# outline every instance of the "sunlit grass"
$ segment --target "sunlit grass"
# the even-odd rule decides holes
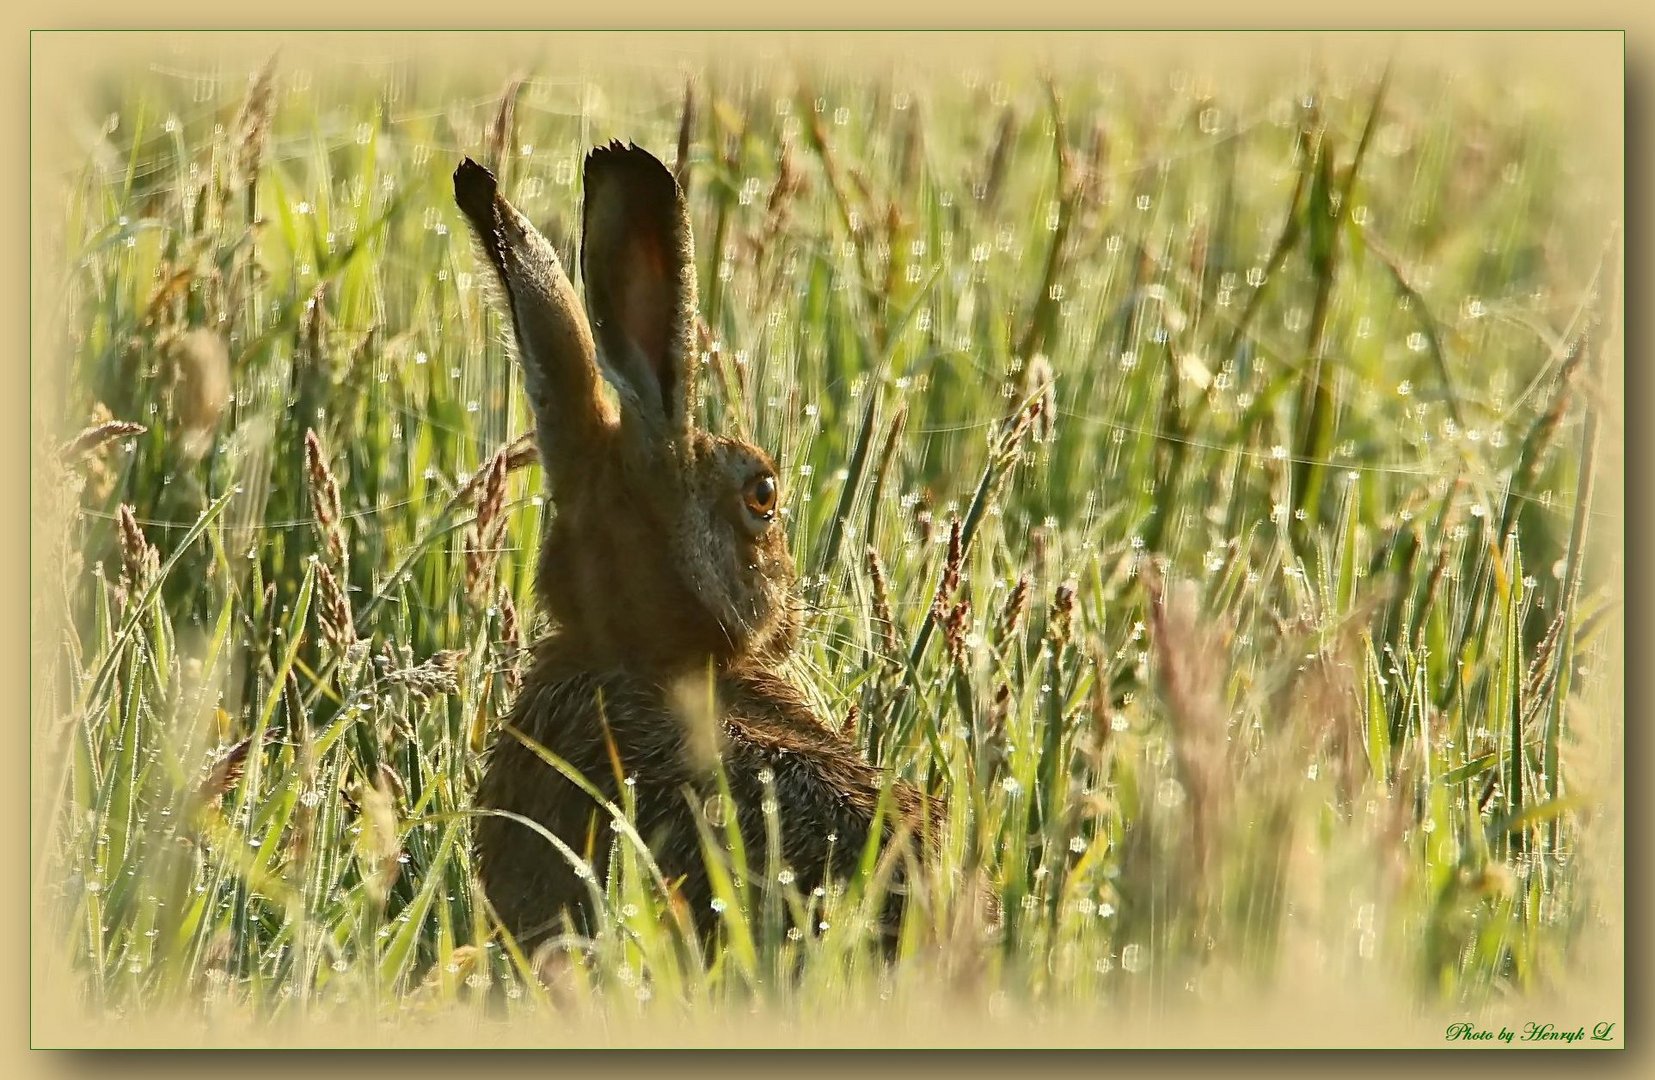
[[[1562,106],[1525,88],[1413,67],[1209,87],[1194,79],[882,82],[777,70],[677,84],[620,79],[600,96],[555,78],[500,85],[457,71],[349,83],[277,64],[253,79],[190,87],[156,73],[109,79],[85,103],[103,133],[63,174],[64,395],[35,403],[38,425],[68,438],[95,422],[124,421],[46,459],[36,499],[64,513],[36,614],[68,609],[34,684],[41,809],[36,947],[65,955],[90,1006],[125,1013],[162,1006],[267,1017],[489,1008],[564,1015],[614,1008],[692,1017],[755,996],[802,1015],[882,998],[1158,1005],[1292,980],[1403,985],[1422,1001],[1474,1004],[1556,983],[1590,921],[1590,844],[1619,722],[1600,711],[1616,643],[1618,566],[1586,557],[1601,521],[1577,497],[1591,477],[1618,255],[1594,176],[1570,154]],[[530,416],[447,179],[465,153],[494,166],[509,197],[568,248],[584,150],[615,134],[687,162],[702,281],[704,418],[776,452],[809,621],[792,673],[874,759],[950,801],[943,863],[886,965],[866,930],[880,873],[820,897],[749,886],[786,868],[745,866],[740,834],[705,833],[725,933],[701,951],[620,815],[603,933],[530,958],[496,930],[471,874],[470,795],[534,632],[533,556],[544,513],[538,466],[516,441]],[[1003,903],[1004,932],[984,946],[965,897],[980,879]]]

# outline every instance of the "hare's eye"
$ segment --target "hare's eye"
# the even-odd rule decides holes
[[[743,489],[743,501],[746,508],[753,516],[765,520],[771,519],[775,513],[778,494],[777,485],[774,477],[765,473],[749,481]]]

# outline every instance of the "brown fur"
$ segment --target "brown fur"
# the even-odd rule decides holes
[[[695,273],[687,207],[673,176],[648,153],[614,143],[587,158],[582,259],[589,315],[583,315],[552,247],[501,197],[489,172],[467,160],[455,174],[456,196],[497,274],[525,375],[556,515],[542,541],[536,591],[558,629],[540,644],[509,723],[577,771],[607,799],[621,804],[624,777],[636,806],[635,824],[657,863],[704,930],[714,921],[696,814],[717,791],[717,767],[722,766],[751,870],[766,866],[764,800],[767,781],[780,819],[779,855],[802,894],[855,866],[877,818],[883,840],[909,836],[932,845],[937,823],[919,791],[883,775],[813,715],[802,693],[776,671],[797,635],[794,572],[780,520],[748,510],[742,491],[776,469],[763,450],[695,427]],[[601,889],[614,833],[604,808],[511,733],[497,737],[476,801],[484,810],[475,835],[484,890],[509,930],[530,944],[567,918],[577,927],[590,926],[590,889],[553,843],[511,814],[536,822],[593,865]],[[903,897],[899,870],[883,928],[889,933]],[[598,388],[612,385],[621,407],[613,408]],[[713,702],[698,721],[694,700]]]

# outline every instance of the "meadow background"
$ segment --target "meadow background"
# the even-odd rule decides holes
[[[861,1007],[960,1014],[1075,1009],[1143,1017],[1293,986],[1374,986],[1471,1018],[1557,993],[1593,959],[1619,959],[1620,520],[1612,486],[1620,453],[1618,184],[1582,130],[1580,97],[1508,60],[1295,52],[1252,68],[1037,63],[1030,56],[922,65],[724,50],[594,58],[572,37],[487,64],[373,58],[342,45],[235,62],[153,44],[160,59],[108,65],[56,109],[73,150],[35,190],[35,349],[63,362],[36,381],[32,669],[34,964],[59,972],[83,1008],[126,1019],[180,1011],[197,1022],[437,1018],[527,1023],[547,1041],[591,1041],[595,1016],[694,1021],[762,1008],[790,1018]],[[869,886],[801,898],[732,851],[722,939],[706,954],[690,946],[623,829],[603,934],[530,958],[495,928],[472,878],[467,816],[481,758],[538,627],[530,582],[545,506],[521,386],[448,179],[462,155],[482,160],[574,265],[581,157],[612,136],[635,140],[678,169],[692,202],[701,277],[704,419],[775,452],[807,626],[792,672],[873,759],[951,801],[944,862],[886,965],[865,933]],[[999,894],[1007,925],[988,943],[960,899],[971,880]]]

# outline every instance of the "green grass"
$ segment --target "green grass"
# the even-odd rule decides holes
[[[36,951],[69,967],[87,1005],[127,1017],[158,1008],[265,1018],[485,1011],[705,1016],[759,997],[787,1015],[931,998],[1144,1010],[1281,985],[1384,986],[1465,1009],[1559,985],[1592,935],[1619,726],[1607,685],[1618,656],[1617,556],[1588,557],[1617,523],[1578,498],[1590,486],[1619,259],[1599,181],[1573,152],[1564,102],[1490,73],[1411,66],[1217,84],[1184,77],[938,78],[909,85],[781,70],[711,73],[695,82],[688,167],[708,334],[704,418],[776,452],[808,620],[793,674],[875,759],[951,801],[943,867],[886,970],[869,949],[860,885],[819,899],[751,890],[739,853],[706,834],[724,876],[726,934],[706,956],[686,947],[643,855],[623,831],[598,941],[541,972],[494,928],[473,879],[467,832],[481,749],[494,734],[534,624],[533,554],[544,516],[538,463],[510,470],[498,509],[464,484],[531,421],[447,178],[462,155],[491,158],[511,199],[569,248],[584,149],[618,134],[674,158],[684,93],[671,79],[530,77],[507,95],[476,72],[402,69],[352,81],[278,62],[264,83],[113,74],[88,92],[84,118],[109,121],[41,202],[62,246],[37,275],[64,300],[45,327],[67,362],[34,416],[54,447],[100,415],[143,425],[73,459],[41,452],[36,513],[59,512],[36,597],[34,674]],[[1005,933],[984,947],[960,916],[968,868],[1004,901]],[[227,375],[233,399],[215,415],[214,372]]]

